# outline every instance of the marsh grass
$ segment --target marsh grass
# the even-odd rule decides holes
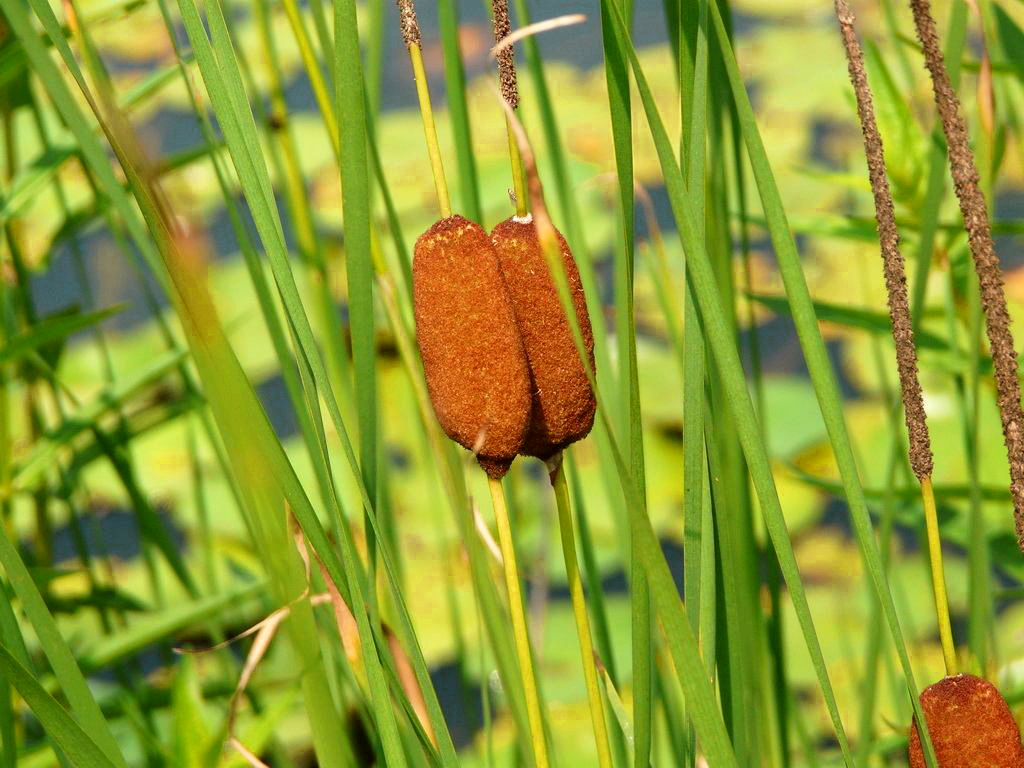
[[[854,214],[809,223],[790,168],[775,159],[777,127],[755,111],[747,87],[760,76],[769,100],[792,62],[780,20],[760,20],[772,63],[749,73],[729,3],[663,1],[668,47],[659,55],[635,48],[631,0],[604,0],[582,9],[593,23],[531,35],[500,55],[504,104],[460,46],[460,23],[478,8],[447,0],[423,29],[382,0],[102,0],[0,0],[5,23],[0,51],[0,224],[0,766],[220,765],[331,766],[580,765],[889,765],[905,761],[910,713],[921,720],[920,683],[934,678],[940,643],[947,659],[996,680],[1012,707],[1023,698],[1006,669],[1020,658],[1014,611],[1024,567],[1004,546],[1020,484],[1014,434],[1019,386],[991,233],[1021,233],[1019,219],[992,217],[994,197],[1015,172],[1024,67],[1012,42],[1024,40],[1012,3],[951,4],[942,71],[933,19],[913,0],[923,51],[909,43],[911,14],[889,1],[864,15],[860,97],[870,84],[887,157],[869,156],[872,183],[893,182],[879,222],[888,256],[901,236],[910,262],[909,287],[892,311],[899,341],[892,350],[879,278],[873,307],[825,295],[812,241],[874,258],[849,257],[868,285],[877,274],[877,244],[869,217]],[[591,436],[565,449],[550,482],[519,459],[502,488],[445,436],[432,407],[413,324],[413,231],[456,210],[486,228],[509,214],[508,186],[519,214],[532,214],[544,259],[598,410]],[[137,278],[145,330],[120,331],[103,282],[87,268],[97,230],[108,232],[119,271]],[[804,368],[797,408],[787,406],[757,328],[769,311],[793,324]],[[544,60],[543,37],[587,34],[604,59],[593,90],[566,93],[561,69]],[[199,144],[171,157],[153,157],[139,133],[143,112],[172,99],[196,125]],[[71,249],[85,306],[55,316],[39,309],[37,278],[64,243]],[[923,556],[893,546],[904,531],[926,531],[939,584],[938,542],[951,543],[949,608],[920,611]],[[415,122],[387,107],[388,41],[403,32],[427,150]],[[825,496],[839,500],[854,541],[822,578],[813,544]],[[124,505],[140,546],[138,564],[110,555],[95,508],[106,497]],[[846,395],[825,339],[878,352],[842,365],[877,381],[876,398]],[[129,87],[117,70],[116,37],[133,33],[164,53]],[[288,618],[249,670],[229,648],[252,654],[249,639],[219,646],[286,606]],[[593,332],[593,360],[566,279],[556,224],[574,254]],[[540,4],[496,2],[498,37],[546,16]],[[258,382],[279,375],[294,435],[276,432]],[[234,236],[241,258],[225,260],[204,226],[211,197]],[[896,351],[901,375],[920,366],[922,392],[900,377],[912,440],[908,458],[890,362]],[[928,61],[940,99],[935,126],[898,102],[928,103],[921,61]],[[599,123],[601,158],[582,163],[578,111]],[[993,437],[997,402],[1011,455],[1009,486]],[[395,153],[396,126],[432,196],[403,177],[412,166]],[[938,467],[924,463],[923,403],[929,403]],[[869,198],[838,171],[830,176],[864,214]],[[948,195],[946,135],[966,229]],[[541,593],[537,573],[569,588],[565,604]],[[495,510],[501,563],[480,534]],[[446,97],[431,99],[426,82],[443,63]],[[814,450],[782,447],[813,423]],[[291,88],[299,72],[312,107],[297,109]],[[855,634],[836,627],[834,604],[859,622]],[[842,71],[842,51],[831,27],[832,59],[819,66]],[[208,191],[191,198],[181,190],[206,173]],[[545,557],[547,535],[561,535],[562,556]],[[984,35],[980,57],[965,45],[975,25]],[[680,541],[684,562],[676,568],[665,539]],[[51,231],[37,232],[39,208],[51,209]],[[252,675],[229,713],[242,670]],[[842,124],[856,120],[846,90]],[[183,657],[171,647],[219,649]],[[177,464],[152,447],[173,444]],[[783,293],[765,296],[766,272]],[[57,557],[67,536],[75,559]],[[955,403],[948,417],[931,401]]]

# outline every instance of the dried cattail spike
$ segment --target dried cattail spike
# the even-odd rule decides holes
[[[421,45],[421,38],[418,20],[413,0],[397,0],[400,18],[400,25],[404,42],[407,48]]]
[[[885,168],[883,144],[875,118],[871,92],[866,73],[860,43],[854,28],[854,17],[846,0],[833,0],[848,61],[849,75],[855,92],[858,115],[861,123],[870,181],[874,199],[891,323],[909,443],[909,456],[912,469],[919,481],[932,476],[933,459],[918,370],[913,328],[908,301],[904,262],[900,247],[900,237]]]
[[[439,220],[418,239],[415,248],[413,271],[414,311],[418,340],[431,401],[440,424],[448,436],[476,454],[481,465],[491,477],[502,477],[524,444],[530,419],[531,385],[526,359],[511,301],[490,239],[480,226],[458,215]]]
[[[514,47],[510,45],[499,50],[497,55],[500,89],[505,102],[513,109],[517,109],[519,102]],[[492,0],[492,7],[494,40],[497,44],[511,33],[511,25],[507,0]]]
[[[935,102],[947,140],[949,164],[979,282],[981,301],[992,358],[997,397],[1010,471],[1010,490],[1014,505],[1015,523],[1019,547],[1024,551],[1024,412],[1021,407],[1021,395],[1017,360],[999,260],[994,248],[986,202],[979,183],[979,175],[971,149],[966,125],[961,113],[959,100],[952,87],[928,0],[910,0],[917,33],[931,77]]]
[[[925,689],[920,699],[939,766],[962,768],[1024,768],[1024,753],[1017,724],[1006,702],[995,687],[988,681],[972,675],[955,675],[941,680]],[[909,750],[911,768],[924,768],[926,764],[917,727],[915,722],[911,729]]]
[[[547,460],[568,445],[585,437],[592,427],[596,409],[596,400],[573,340],[572,333],[541,247],[533,217],[522,219],[513,216],[496,226],[491,236],[513,303],[533,381],[533,413],[527,438],[521,453]],[[594,365],[592,331],[578,270],[568,244],[559,233],[560,250],[576,313],[589,357],[590,367]]]

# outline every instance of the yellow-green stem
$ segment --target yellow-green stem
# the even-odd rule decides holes
[[[957,671],[957,664],[955,646],[953,641],[944,573],[941,543],[934,493],[930,476],[921,479],[921,491],[925,517],[931,573],[936,615],[947,675],[954,675]]]
[[[519,146],[507,117],[506,120],[510,161],[517,216],[521,218],[527,216],[529,209],[529,198],[525,183],[524,169]]]
[[[320,68],[313,45],[308,33],[300,10],[295,0],[283,0],[282,5],[291,27],[316,101],[320,110],[336,161],[340,159],[340,133],[337,119],[327,83]]]
[[[410,45],[408,49],[413,70],[426,142],[433,175],[438,203],[442,217],[447,218],[452,214],[449,192],[447,186],[430,98],[426,75],[420,45]]]
[[[536,681],[516,558],[510,522],[501,479],[488,478],[488,483],[498,529],[510,612],[516,649],[526,701],[536,768],[548,768],[549,764],[540,699]]]
[[[551,480],[555,494],[565,566],[578,635],[591,716],[600,768],[613,768],[606,721],[598,677],[584,592],[578,565],[569,493],[560,457],[558,457],[558,465],[551,473]]]

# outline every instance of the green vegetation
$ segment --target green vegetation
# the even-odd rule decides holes
[[[415,33],[387,0],[0,0],[0,747],[0,768],[62,766],[616,766],[904,766],[919,692],[955,670],[992,681],[1018,716],[1024,699],[1024,560],[1015,537],[1010,475],[997,404],[1014,398],[1013,347],[1000,343],[994,367],[985,326],[1002,295],[975,272],[985,215],[965,230],[943,129],[909,3],[855,1],[856,21],[791,0],[595,0],[587,5],[510,2],[512,30],[566,12],[588,16],[520,39],[498,78],[488,3],[422,0]],[[418,348],[413,300],[414,243],[421,232],[455,212],[484,228],[529,212],[581,367],[575,385],[597,391],[595,426],[584,440],[516,460],[503,479],[489,478],[439,424]],[[971,205],[985,197],[1013,330],[1024,334],[1024,6],[1016,0],[934,2],[950,82],[960,99],[979,178]],[[910,453],[903,404],[912,388],[905,340],[898,377],[885,277],[903,273],[883,266],[873,204],[887,179],[896,215],[880,225],[887,258],[902,245],[907,284],[897,336],[914,338],[922,397],[913,405]],[[856,32],[885,158],[869,187],[860,123],[843,53]],[[592,329],[574,304],[556,228],[574,253]],[[919,760],[936,763],[925,728]]]

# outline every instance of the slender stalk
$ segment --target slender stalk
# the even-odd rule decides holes
[[[282,7],[292,29],[304,67],[309,78],[310,86],[320,111],[331,147],[336,159],[340,159],[340,132],[336,115],[330,93],[330,86],[321,68],[303,19],[302,13],[295,0],[283,0]]]
[[[950,620],[947,594],[944,576],[941,543],[934,494],[931,478],[927,477],[921,480],[921,488],[928,539],[929,557],[934,598],[939,631],[947,675],[957,674],[957,661]]]
[[[552,467],[550,477],[555,495],[567,577],[580,647],[592,723],[598,754],[598,763],[601,768],[612,768],[612,761],[607,727],[597,673],[586,602],[578,565],[569,493],[562,464],[562,457],[560,453],[548,463]]]
[[[871,92],[864,67],[862,52],[854,27],[854,18],[846,0],[835,0],[835,9],[848,59],[850,77],[856,95],[858,112],[862,127],[870,180],[873,192],[899,376],[900,388],[909,440],[909,458],[912,470],[919,481],[925,517],[935,608],[947,673],[955,675],[957,663],[951,628],[942,557],[941,541],[932,483],[933,460],[929,433],[918,374],[913,325],[908,302],[904,265],[891,194],[885,172],[884,150],[874,115]]]
[[[466,71],[459,43],[459,0],[437,0],[439,29],[444,57],[444,67],[447,98],[459,180],[461,209],[468,219],[482,221],[479,177],[473,143],[466,92]]]
[[[517,218],[525,218],[529,212],[529,198],[526,188],[521,155],[512,130],[508,128],[508,138],[510,161],[512,170],[513,192]]]
[[[545,768],[549,765],[540,698],[535,675],[512,532],[504,491],[500,479],[487,478],[498,529],[503,561],[503,566],[516,649],[526,700],[535,761],[538,768]]]
[[[506,126],[514,196],[517,216],[521,218],[527,216],[529,209],[529,202],[525,184],[524,171],[521,154],[510,123],[506,118]],[[511,110],[518,110],[519,98],[514,49],[510,44],[497,50],[496,57],[498,62],[499,82],[502,97]],[[507,0],[491,0],[494,43],[499,43],[512,32]]]
[[[427,148],[434,180],[439,209],[443,218],[451,217],[452,213],[450,198],[444,171],[422,54],[420,31],[415,9],[412,0],[398,0],[402,33],[411,60]]]

